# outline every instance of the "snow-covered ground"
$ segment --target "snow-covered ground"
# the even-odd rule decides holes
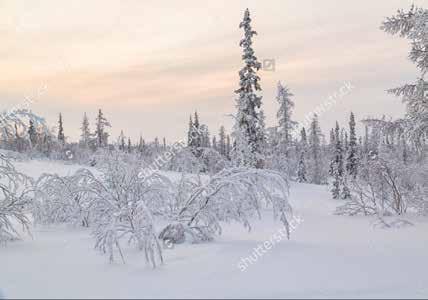
[[[126,264],[109,264],[106,257],[93,250],[93,241],[88,230],[68,227],[38,227],[33,229],[33,239],[10,243],[6,248],[0,248],[0,295],[13,298],[204,298],[268,297],[273,298],[347,297],[360,298],[365,297],[428,298],[427,270],[428,252],[428,221],[423,218],[412,218],[415,226],[396,229],[374,229],[369,218],[336,216],[331,213],[341,201],[331,200],[327,187],[304,184],[291,184],[291,201],[296,213],[302,220],[293,232],[290,240],[282,240],[269,250],[263,250],[243,272],[238,266],[242,259],[252,255],[254,250],[281,230],[281,224],[272,220],[271,214],[267,212],[262,220],[254,222],[253,231],[249,233],[238,224],[226,225],[222,236],[210,243],[194,245],[184,244],[164,251],[166,264],[154,270],[145,264],[142,254],[132,249],[126,249]],[[35,177],[44,172],[57,173],[64,175],[71,173],[80,167],[52,162],[17,162],[18,170]]]

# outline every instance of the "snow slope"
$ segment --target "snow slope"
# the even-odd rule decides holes
[[[13,298],[204,298],[259,298],[295,298],[326,297],[333,298],[406,297],[419,298],[428,297],[426,274],[428,257],[428,221],[423,218],[412,218],[416,226],[397,229],[374,229],[369,218],[333,216],[332,211],[341,202],[332,200],[326,187],[306,184],[293,184],[291,188],[291,202],[302,221],[295,229],[289,241],[283,240],[259,256],[242,272],[238,266],[241,259],[250,256],[256,248],[281,230],[281,223],[272,221],[272,216],[267,211],[262,221],[254,221],[254,230],[249,233],[237,224],[225,225],[223,235],[211,243],[195,245],[185,244],[164,251],[166,264],[154,270],[145,264],[142,254],[132,249],[126,249],[127,264],[109,264],[106,257],[93,250],[93,242],[87,229],[64,227],[35,227],[32,239],[11,243],[5,248],[0,248],[0,295]],[[18,169],[33,177],[45,172],[54,172],[64,176],[80,167],[52,162],[33,161],[16,163]]]

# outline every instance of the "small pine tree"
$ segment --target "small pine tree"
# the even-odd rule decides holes
[[[223,155],[223,156],[227,156],[226,138],[226,134],[224,126],[221,126],[219,132],[219,144],[218,142],[219,153]]]
[[[404,165],[408,165],[409,161],[409,155],[408,150],[407,143],[404,137],[400,140],[402,140],[402,157]]]
[[[322,167],[322,161],[321,140],[322,134],[319,125],[318,118],[317,114],[314,114],[310,127],[309,136],[309,151],[311,166],[310,164],[311,175],[310,182],[316,184],[322,184],[324,180],[323,176]]]
[[[334,168],[334,162],[336,145],[335,132],[334,128],[333,127],[330,131],[330,140],[329,144],[330,160],[328,175],[333,176]]]
[[[81,130],[80,144],[84,147],[86,148],[88,147],[90,143],[91,135],[89,127],[89,121],[87,117],[86,113],[84,113]]]
[[[158,137],[155,137],[154,143],[154,147],[156,152],[159,152],[160,146]]]
[[[132,152],[132,147],[131,140],[128,136],[128,139],[127,152],[130,153]]]
[[[199,133],[200,131],[199,138],[198,142],[200,146],[200,147],[204,147],[208,148],[211,146],[209,130],[207,125],[201,124],[199,126]]]
[[[343,177],[344,173],[343,164],[343,154],[342,141],[340,137],[340,130],[339,125],[336,121],[335,134],[335,141],[336,139],[335,148],[335,154],[333,162],[333,186],[331,191],[334,199],[338,199],[341,195],[341,191],[343,183]]]
[[[138,150],[141,154],[144,150],[144,148],[145,144],[143,139],[141,135],[140,135],[138,147]]]
[[[188,135],[188,141],[187,143],[188,147],[193,147],[195,143],[194,136],[193,137],[194,131],[194,127],[193,122],[191,114],[189,118]]]
[[[101,109],[99,109],[98,114],[96,120],[96,128],[95,132],[96,144],[98,148],[101,147],[106,147],[108,144],[108,139],[109,135],[106,131],[106,128],[111,126],[110,124],[104,116]]]
[[[194,147],[198,148],[202,146],[201,128],[200,127],[199,117],[197,111],[195,111],[194,116],[193,131],[194,131],[193,135],[194,139]]]
[[[367,125],[365,125],[365,132],[363,146],[363,151],[366,155],[369,151],[369,130]]]
[[[58,125],[58,137],[57,137],[60,144],[60,145],[64,146],[65,144],[65,138],[63,126],[62,114],[60,112],[59,116]]]
[[[279,104],[279,109],[277,113],[278,122],[279,126],[279,144],[281,153],[287,156],[292,140],[291,133],[295,126],[296,126],[296,122],[291,119],[292,114],[294,106],[294,102],[290,99],[293,95],[286,86],[281,84],[281,82],[278,82],[277,89],[277,94],[276,99]]]
[[[120,135],[118,139],[119,146],[119,150],[124,151],[125,151],[125,137],[123,131],[122,129]]]
[[[34,124],[33,120],[30,119],[29,121],[29,125],[27,133],[28,133],[30,143],[30,147],[33,148],[36,146],[37,142],[37,133]]]
[[[300,157],[298,165],[298,171],[297,175],[298,179],[298,182],[307,182],[306,173],[305,152],[304,154],[303,150],[300,155]]]
[[[355,125],[355,118],[353,113],[351,112],[350,116],[349,127],[350,136],[349,139],[349,146],[346,167],[346,169],[351,178],[355,179],[357,175],[357,170],[359,162],[358,151],[357,139]]]
[[[217,151],[218,151],[218,147],[217,143],[216,138],[217,137],[213,136],[212,141],[212,148]]]
[[[347,199],[351,198],[351,194],[350,190],[348,186],[348,177],[346,173],[347,172],[344,172],[342,184],[341,198],[343,199]]]
[[[226,156],[230,161],[231,157],[231,146],[230,135],[227,135],[226,138]]]
[[[308,148],[306,131],[304,127],[303,126],[301,130],[300,149],[301,149],[299,161],[298,166],[298,170],[297,175],[299,183],[300,182],[307,182],[307,174],[305,158]]]

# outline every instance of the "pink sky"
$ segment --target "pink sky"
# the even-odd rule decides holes
[[[320,118],[324,130],[332,127],[336,119],[343,123],[352,109],[359,118],[384,114],[394,117],[401,116],[405,110],[399,99],[386,94],[385,90],[415,79],[418,73],[407,57],[409,46],[407,41],[383,33],[379,28],[382,20],[400,8],[408,9],[412,1],[397,0],[367,1],[110,1],[2,1],[0,3],[0,88],[1,110],[23,103],[28,95],[35,100],[31,107],[37,113],[45,116],[49,123],[55,124],[58,112],[63,112],[66,134],[72,141],[78,138],[81,119],[85,111],[92,121],[98,108],[102,108],[113,126],[112,134],[115,138],[122,129],[135,140],[140,133],[148,140],[165,135],[170,143],[184,137],[189,113],[197,109],[203,122],[216,134],[221,123],[229,129],[232,122],[228,114],[234,112],[234,91],[237,87],[241,50],[238,45],[243,32],[237,27],[247,6],[251,10],[253,27],[259,34],[254,41],[254,49],[259,60],[275,59],[276,71],[260,71],[264,105],[269,127],[276,124],[275,114],[278,107],[275,98],[276,82],[280,80],[289,86],[295,95],[296,108],[294,117],[298,122],[346,82],[350,82],[356,87]],[[47,91],[41,95],[36,94],[44,85]],[[427,1],[414,1],[421,6]]]

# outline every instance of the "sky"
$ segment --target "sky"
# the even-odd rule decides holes
[[[260,72],[263,104],[268,126],[275,126],[278,106],[275,97],[278,80],[288,86],[294,95],[295,108],[294,119],[300,122],[319,105],[348,85],[353,88],[336,100],[336,104],[320,115],[321,128],[325,131],[334,126],[335,119],[345,126],[351,110],[355,113],[357,120],[385,115],[392,118],[404,115],[404,106],[399,99],[387,94],[385,90],[415,80],[418,75],[416,68],[408,59],[409,41],[388,35],[379,29],[382,21],[400,9],[408,9],[412,3],[427,7],[428,1],[387,0],[367,1],[306,0],[250,1],[198,1],[194,0],[150,1],[126,1],[0,0],[0,111],[18,107],[31,100],[29,108],[46,119],[51,126],[55,126],[59,112],[63,114],[65,133],[72,142],[79,138],[82,115],[86,112],[92,124],[100,107],[113,126],[110,132],[115,139],[122,130],[135,141],[140,134],[147,140],[164,137],[171,143],[185,138],[190,113],[197,110],[201,121],[209,126],[211,133],[217,134],[221,124],[230,129],[233,121],[230,115],[235,111],[235,91],[238,86],[238,72],[242,65],[239,43],[243,33],[239,26],[245,9],[250,8],[253,29],[259,34],[252,40],[256,56],[266,66]]]

